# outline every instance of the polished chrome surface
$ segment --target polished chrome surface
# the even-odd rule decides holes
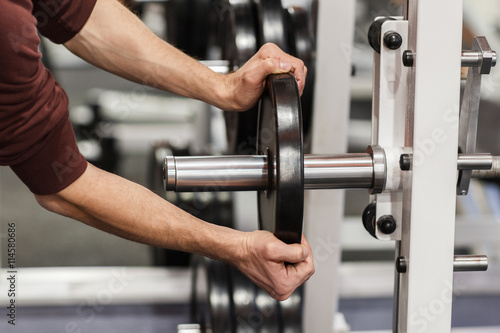
[[[483,154],[467,154],[469,155],[460,154],[458,155],[457,164],[457,170],[488,170],[492,168],[493,162],[493,156],[488,153]]]
[[[268,177],[267,158],[263,155],[245,155],[240,156],[229,156],[177,157],[169,156],[165,158],[165,190],[170,191],[243,191],[266,190]],[[304,155],[304,189],[330,189],[353,188],[371,188],[373,175],[372,159],[369,154],[345,154],[341,155]]]
[[[476,67],[480,66],[482,58],[482,57],[481,53],[477,51],[467,50],[463,50],[461,56],[461,63],[462,67]]]
[[[488,260],[487,256],[483,255],[458,255],[454,256],[454,260],[453,265],[454,271],[486,271],[488,267]]]
[[[164,164],[164,186],[167,191],[187,192],[198,191],[251,191],[267,189],[268,175],[267,157],[263,155],[239,155],[235,156],[216,156],[182,157],[166,156]],[[349,153],[351,154],[328,155],[304,155],[304,189],[310,190],[321,189],[346,189],[350,188],[365,189],[373,189],[374,177],[373,157],[368,153]],[[471,177],[480,178],[500,178],[500,157],[487,154],[459,154],[457,160],[458,170],[474,170]],[[382,154],[376,153],[379,177],[377,186],[380,190],[385,183],[385,169],[382,165],[384,160]]]
[[[492,165],[490,169],[484,170],[473,170],[472,173],[472,177],[475,178],[500,178],[500,156],[492,156]]]
[[[267,173],[266,160],[265,156],[245,156],[221,156],[217,157],[213,156],[193,157],[174,157],[170,156],[165,159],[165,188],[167,191],[171,190],[180,192],[187,191],[249,191],[265,189],[267,182]]]
[[[496,57],[490,47],[485,37],[479,36],[474,38],[472,48],[480,54],[480,62],[477,66],[469,68],[461,106],[459,120],[459,128],[458,147],[460,153],[469,154],[474,154],[476,147],[479,105],[480,103],[480,92],[482,75],[490,73],[491,68],[496,62]],[[469,186],[472,175],[472,170],[460,170],[457,186],[457,195],[464,195],[468,193]]]
[[[386,159],[384,151],[380,146],[376,145],[372,145],[368,147],[368,153],[372,156],[373,171],[373,182],[370,188],[370,194],[377,194],[382,193],[385,187],[387,172]]]
[[[305,155],[304,162],[305,189],[334,189],[357,188],[371,188],[373,180],[373,170],[372,159],[369,154],[345,154],[343,155]]]

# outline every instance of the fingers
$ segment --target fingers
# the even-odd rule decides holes
[[[306,259],[309,255],[309,250],[305,247],[299,244],[288,244],[284,243],[277,239],[276,239],[275,243],[269,244],[267,256],[268,254],[269,259],[278,262],[282,262],[297,263],[302,261]]]
[[[287,54],[274,44],[268,43],[261,47],[261,48],[257,54],[263,61],[263,65],[258,69],[263,78],[271,74],[287,73],[289,72],[294,75],[297,81],[300,93],[302,94],[304,88],[306,75],[307,75],[307,69],[304,65],[303,61],[299,59]]]
[[[246,246],[249,254],[244,261],[236,263],[242,272],[274,298],[281,300],[287,299],[297,287],[304,283],[314,272],[314,266],[311,248],[303,236],[300,244],[286,244],[277,238],[272,233],[265,231],[255,231],[247,234]]]

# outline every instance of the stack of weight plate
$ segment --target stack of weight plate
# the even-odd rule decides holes
[[[240,67],[254,55],[263,44],[274,43],[284,51],[293,55],[303,60],[308,70],[305,89],[302,98],[303,126],[305,138],[308,135],[312,116],[314,75],[315,46],[313,29],[308,11],[300,7],[283,8],[281,0],[229,0],[222,13],[219,29],[222,59],[229,60],[230,67],[236,69]],[[256,150],[257,106],[245,112],[225,112],[226,128],[228,135],[228,154],[254,154]]]
[[[258,287],[234,267],[224,263],[195,255],[192,262],[193,273],[191,307],[191,321],[199,324],[202,333],[301,333],[302,303],[302,288],[297,289],[287,301],[277,301],[271,297],[262,289]]]

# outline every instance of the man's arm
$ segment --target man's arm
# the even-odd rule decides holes
[[[135,82],[148,85],[184,96],[201,100],[225,110],[247,110],[257,102],[263,92],[265,79],[270,73],[294,72],[301,92],[304,86],[306,71],[302,61],[284,53],[277,46],[270,44],[263,46],[258,53],[236,72],[228,75],[217,74],[156,36],[133,14],[116,0],[98,0],[90,17],[83,29],[73,38],[64,45],[78,56],[103,69]]]
[[[272,296],[280,300],[288,298],[295,288],[307,280],[314,273],[314,266],[309,245],[303,238],[302,244],[286,245],[269,232],[259,231],[247,233],[204,222],[181,210],[142,186],[101,170],[89,164],[84,174],[75,182],[57,194],[36,196],[37,201],[46,209],[81,221],[91,226],[127,239],[160,247],[191,252],[232,263]],[[285,262],[296,263],[293,265],[285,265]]]
[[[293,291],[313,274],[314,266],[310,248],[304,238],[301,245],[286,245],[269,232],[261,231],[246,233],[204,222],[179,209],[145,188],[112,174],[100,170],[89,164],[87,169],[79,179],[60,192],[52,195],[36,196],[39,203],[51,211],[77,219],[89,225],[125,238],[152,245],[195,253],[232,263],[272,296],[280,300],[288,298]],[[285,54],[274,45],[265,45],[257,54],[235,73],[227,75],[217,74],[155,36],[143,25],[141,21],[115,0],[98,0],[89,20],[81,31],[65,45],[75,54],[105,70],[142,84],[146,84],[185,96],[202,100],[226,110],[245,110],[254,105],[262,94],[267,74],[293,71],[302,91],[306,73],[302,61]],[[296,263],[287,266],[285,262]]]

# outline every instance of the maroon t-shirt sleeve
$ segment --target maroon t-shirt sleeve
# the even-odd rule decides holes
[[[66,42],[78,33],[87,21],[95,5],[96,0],[33,0],[33,9],[32,14],[37,20],[37,27],[40,33],[55,43],[61,44]]]
[[[81,176],[86,169],[87,163],[79,151],[69,118],[67,95],[47,69],[42,64],[36,25],[43,25],[44,34],[55,41],[64,42],[76,34],[83,26],[90,15],[95,2],[94,0],[46,0],[40,2],[29,0],[3,0],[0,15],[0,60],[2,69],[0,73],[0,165],[8,165],[28,187],[35,194],[52,194],[60,191],[68,186]],[[40,8],[44,9],[45,17],[41,13]]]
[[[71,123],[68,119],[52,131],[57,131],[57,135],[54,135],[45,140],[44,145],[35,154],[25,161],[11,166],[11,168],[14,172],[28,187],[32,193],[41,195],[57,193],[71,184],[81,176],[87,167],[87,162],[78,149]]]

